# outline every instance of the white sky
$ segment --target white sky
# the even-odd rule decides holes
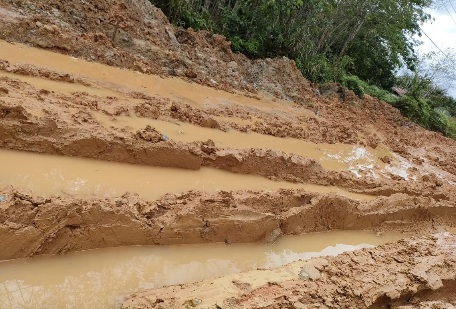
[[[427,35],[433,40],[440,49],[444,50],[448,48],[452,48],[456,49],[456,12],[454,12],[452,7],[447,7],[451,15],[445,10],[435,11],[437,10],[431,10],[429,11],[435,20],[425,23],[422,28]],[[438,50],[425,35],[418,39],[424,43],[418,48],[421,52],[425,53]],[[454,5],[456,9],[456,2]]]
[[[439,48],[445,52],[450,48],[456,51],[456,1],[452,0],[453,7],[448,1],[445,6],[441,6],[438,10],[434,9],[429,11],[434,20],[428,22],[421,27],[424,31],[433,41]],[[423,43],[418,48],[419,53],[422,54],[428,53],[433,51],[438,52],[437,47],[424,35],[418,39]],[[456,80],[453,80],[453,82],[445,85],[441,85],[443,89],[447,89],[448,93],[452,96],[456,98]]]

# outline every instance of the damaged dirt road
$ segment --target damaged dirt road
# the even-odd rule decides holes
[[[270,269],[241,268],[229,275],[229,271],[188,280],[166,281],[175,286],[138,286],[142,292],[124,291],[112,306],[130,308],[453,308],[456,303],[456,238],[456,142],[412,124],[390,105],[369,97],[361,99],[335,85],[320,94],[299,73],[293,62],[287,59],[250,60],[232,52],[224,38],[208,33],[173,28],[161,12],[146,1],[106,1],[77,1],[64,5],[58,1],[0,1],[0,17],[0,260],[8,260],[120,246],[219,244],[238,251],[237,243],[279,243],[282,236],[319,232],[350,230],[399,235],[388,240],[386,244],[329,257],[320,257]],[[20,308],[21,304],[11,297],[8,278],[0,291],[0,308]],[[80,304],[50,304],[50,308],[85,308]],[[31,308],[40,308],[41,303],[30,303]],[[14,269],[6,261],[0,267]]]

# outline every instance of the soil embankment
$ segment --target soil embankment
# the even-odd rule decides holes
[[[449,232],[456,226],[456,142],[411,123],[390,105],[369,97],[361,99],[349,92],[343,95],[337,84],[320,94],[300,75],[293,62],[287,59],[250,60],[232,52],[224,38],[210,33],[178,29],[171,26],[161,12],[145,0],[74,1],[70,2],[5,0],[0,2],[0,138],[2,175],[0,183],[0,260],[48,254],[60,254],[88,249],[137,245],[274,242],[279,236],[334,230],[361,230],[407,232],[416,238],[332,257],[294,263],[274,270],[259,270],[208,281],[136,293],[124,304],[124,308],[351,308],[425,308],[434,304],[444,308],[455,306],[455,236]]]

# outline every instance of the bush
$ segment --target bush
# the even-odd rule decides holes
[[[429,116],[429,112],[430,108],[425,108],[425,103],[421,102],[420,101],[408,96],[404,96],[397,101],[394,105],[396,107],[400,110],[403,115],[411,120],[420,124],[425,127],[427,127],[428,120]]]
[[[352,75],[344,75],[340,81],[343,86],[353,91],[361,98],[365,93],[371,96],[379,99],[390,104],[394,104],[399,98],[393,94],[385,90],[373,85],[369,85],[369,84],[363,81],[356,76]]]
[[[432,108],[429,103],[424,100],[420,100],[407,96],[406,96],[399,99],[394,105],[396,107],[400,110],[403,115],[427,129],[439,132],[451,138],[456,138],[456,121],[452,118],[447,116],[440,111]]]
[[[448,118],[448,123],[447,136],[451,138],[456,139],[456,119],[454,118]]]
[[[383,89],[379,88],[375,86],[369,85],[366,84],[364,87],[367,94],[371,96],[379,99],[385,102],[392,104],[394,104],[399,98],[395,95]]]
[[[359,78],[353,75],[347,75],[349,76],[344,76],[340,81],[342,86],[348,89],[353,91],[359,98],[363,97],[365,93],[364,84]]]

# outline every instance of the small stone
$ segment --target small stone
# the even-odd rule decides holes
[[[0,195],[0,203],[5,202],[6,202],[6,197],[4,195]]]
[[[421,165],[425,162],[424,161],[423,159],[418,157],[414,157],[413,159],[412,157],[412,163],[416,164],[417,165]]]
[[[191,78],[197,78],[197,73],[191,70],[186,70],[184,74],[185,74],[186,77]]]
[[[43,28],[47,31],[51,33],[54,33],[55,32],[55,28],[50,25],[44,25]]]
[[[311,265],[305,265],[301,270],[299,274],[299,277],[303,280],[316,280],[320,278],[321,276],[320,272],[313,266]]]
[[[173,103],[170,109],[172,113],[173,112],[178,112],[179,111],[179,107]]]
[[[196,307],[202,303],[202,300],[200,299],[190,299],[192,300],[188,300],[183,304],[186,305],[187,307],[191,306],[189,307]]]
[[[391,164],[392,161],[390,157],[386,156],[382,157],[380,159],[383,163],[387,164]]]
[[[273,230],[268,236],[266,239],[266,242],[269,244],[273,244],[279,239],[282,234],[282,232],[280,228]]]
[[[232,70],[236,70],[238,68],[238,64],[234,61],[230,61],[232,62],[229,62],[227,66]]]
[[[157,131],[152,127],[149,125],[147,125],[145,129],[137,131],[136,133],[136,137],[150,142],[157,143],[163,141],[163,137],[164,135]]]
[[[212,140],[209,139],[208,141],[202,143],[201,148],[201,150],[207,154],[211,154],[215,152],[216,151],[215,144]]]
[[[202,300],[200,299],[193,299],[191,302],[192,306],[195,307],[201,304],[202,302]]]

